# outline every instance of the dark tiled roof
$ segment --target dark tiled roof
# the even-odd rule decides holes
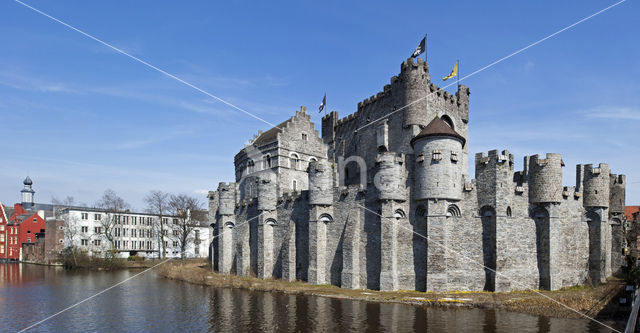
[[[417,140],[421,138],[432,136],[449,136],[457,138],[461,140],[463,145],[464,145],[466,141],[464,137],[453,130],[445,121],[438,117],[435,117],[422,131],[411,140],[411,145]]]
[[[254,140],[253,144],[257,146],[261,146],[265,144],[270,143],[276,140],[277,139],[277,135],[279,131],[286,127],[287,123],[288,123],[293,119],[291,118],[270,129],[263,133]]]

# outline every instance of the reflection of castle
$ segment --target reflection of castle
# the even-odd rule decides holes
[[[329,283],[347,288],[438,290],[472,290],[557,289],[590,281],[602,281],[621,267],[623,247],[622,226],[625,202],[625,177],[610,174],[608,165],[578,165],[576,187],[562,187],[563,162],[559,154],[524,157],[524,171],[513,172],[513,155],[506,151],[475,155],[475,179],[470,181],[468,173],[468,152],[469,88],[460,85],[454,96],[431,83],[427,63],[410,59],[402,63],[401,70],[382,91],[358,104],[358,111],[341,120],[334,111],[322,118],[322,136],[321,140],[304,108],[289,120],[258,136],[235,157],[236,183],[224,184],[208,195],[217,235],[211,250],[214,269],[227,273],[308,281],[315,284]]]

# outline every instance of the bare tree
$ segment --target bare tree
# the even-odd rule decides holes
[[[119,214],[124,212],[129,209],[129,205],[111,189],[107,189],[102,196],[96,203],[96,207],[103,209],[105,213],[100,222],[101,228],[100,233],[108,242],[109,250],[113,250],[115,241],[115,228],[117,220],[120,218]]]
[[[66,246],[65,247],[69,248],[75,266],[77,266],[76,250],[77,238],[81,231],[77,217],[72,217],[69,212],[69,208],[73,207],[75,202],[74,197],[68,195],[65,199],[59,199],[53,196],[51,201],[54,206],[53,210],[55,218],[63,221],[64,225],[64,234]]]
[[[170,211],[169,202],[169,194],[161,191],[153,190],[143,199],[147,205],[147,210],[148,212],[157,216],[157,220],[154,223],[154,231],[158,236],[159,241],[158,248],[162,255],[162,259],[166,258],[166,249],[165,238],[168,231],[168,227],[165,222],[165,215]]]
[[[200,222],[194,219],[195,213],[202,210],[202,205],[197,198],[182,194],[179,195],[171,195],[169,202],[171,208],[177,218],[174,223],[171,224],[173,238],[179,243],[181,254],[181,258],[184,259],[185,257],[187,247],[197,241],[195,235],[195,231]]]

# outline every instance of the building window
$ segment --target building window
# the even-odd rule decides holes
[[[5,252],[4,245],[0,245],[0,253],[4,253]]]
[[[302,139],[303,141],[307,141],[308,138],[306,133],[302,133]]]
[[[163,224],[167,224],[168,222],[168,218],[163,218],[162,220]]]
[[[101,214],[94,214],[94,220],[98,221],[101,220]]]
[[[270,169],[272,167],[271,160],[271,155],[267,154],[267,155],[263,157],[263,169]]]
[[[81,245],[86,246],[88,245],[88,239],[82,239],[81,241]]]
[[[393,217],[397,219],[396,220],[407,217],[403,210],[399,209],[398,209],[396,210],[395,211]]]
[[[81,213],[81,219],[84,220],[88,220],[88,213]]]
[[[173,224],[176,225],[180,224],[179,223],[178,219],[174,218],[173,220]]]
[[[453,152],[452,150],[451,155],[451,160],[452,162],[456,162],[458,161],[458,157],[457,152]]]
[[[200,232],[199,230],[195,230],[195,239],[198,240],[200,239]]]
[[[461,212],[458,206],[451,204],[453,205],[449,205],[446,215],[448,217],[459,217],[461,216]]]
[[[177,247],[178,246],[178,242],[177,241],[173,241],[172,245],[174,246],[172,247]]]
[[[297,191],[297,180],[293,180],[292,183],[292,189],[294,192]]]
[[[36,223],[37,222],[37,218],[33,218],[33,222]]]
[[[442,155],[441,150],[433,150],[432,153],[432,160],[436,161],[440,161],[442,159]]]
[[[94,233],[99,234],[101,233],[101,227],[94,227]]]
[[[81,232],[83,233],[87,233],[88,231],[88,226],[82,226],[81,228]]]
[[[255,164],[253,160],[249,160],[247,165],[248,165],[247,167],[248,173],[252,173],[254,172]]]
[[[29,236],[27,239],[27,243],[30,243],[31,242],[31,238]]]
[[[5,230],[5,226],[4,225],[0,225],[0,231],[4,231]]]
[[[62,244],[63,243],[63,239],[59,239],[59,243]]]
[[[299,167],[299,165],[300,159],[298,155],[294,153],[291,153],[290,156],[290,163],[289,167],[292,169],[296,169],[296,171]]]
[[[322,214],[319,219],[320,222],[329,223],[333,222],[333,218],[328,214]]]
[[[178,231],[177,230],[173,230],[173,236],[178,236]]]
[[[506,210],[506,214],[508,217],[512,217],[512,212],[511,207],[508,206]]]

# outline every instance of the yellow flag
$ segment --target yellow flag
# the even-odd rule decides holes
[[[442,79],[443,81],[447,81],[446,80],[454,77],[458,75],[458,62],[456,62],[456,63],[450,74]]]

